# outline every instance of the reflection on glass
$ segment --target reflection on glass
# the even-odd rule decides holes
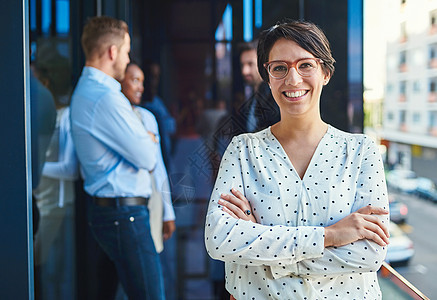
[[[35,212],[39,212],[39,219],[34,220],[36,231],[34,235],[35,291],[35,299],[75,299],[75,259],[74,220],[74,202],[75,196],[74,183],[78,176],[78,164],[70,133],[69,108],[68,108],[71,91],[71,78],[69,34],[69,0],[32,0],[30,4],[30,18],[32,42],[31,67],[32,144],[33,148],[33,200],[36,205]],[[41,10],[41,20],[36,18],[38,6]]]

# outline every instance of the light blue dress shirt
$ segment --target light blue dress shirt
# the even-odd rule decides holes
[[[121,197],[136,196],[149,197],[152,191],[149,171],[154,169],[156,162],[156,149],[154,143],[141,122],[135,114],[127,98],[122,94],[120,83],[110,76],[93,67],[84,67],[83,71],[72,96],[71,109],[71,126],[73,139],[81,167],[81,171],[84,178],[84,187],[86,192],[93,196],[104,197]]]

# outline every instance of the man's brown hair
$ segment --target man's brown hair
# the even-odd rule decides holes
[[[112,45],[116,45],[119,50],[124,41],[126,32],[128,34],[128,27],[126,22],[106,16],[100,16],[89,19],[84,28],[81,39],[82,46],[86,59],[88,60],[102,55],[106,49]]]

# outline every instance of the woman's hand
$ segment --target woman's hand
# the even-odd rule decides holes
[[[239,191],[233,188],[231,190],[232,194],[221,194],[221,197],[218,202],[222,207],[223,211],[227,212],[228,214],[237,219],[241,219],[251,221],[256,223],[256,219],[253,214],[251,208],[250,204],[244,195]]]
[[[176,228],[174,219],[170,221],[164,221],[163,224],[163,235],[164,241],[168,240],[172,235]]]
[[[151,138],[154,143],[158,143],[158,140],[156,136],[153,132],[149,131],[146,133],[148,133],[150,138]]]
[[[386,246],[389,242],[389,233],[386,225],[376,216],[374,214],[379,215],[388,214],[388,211],[384,210],[383,208],[370,206],[366,206],[349,215],[336,223],[325,228],[325,247],[336,246],[341,246],[363,239],[372,240],[381,246]]]

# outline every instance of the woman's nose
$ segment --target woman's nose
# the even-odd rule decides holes
[[[302,77],[297,71],[295,68],[296,67],[291,67],[286,77],[285,78],[285,84],[289,85],[293,85],[293,86],[297,85],[302,82]]]

